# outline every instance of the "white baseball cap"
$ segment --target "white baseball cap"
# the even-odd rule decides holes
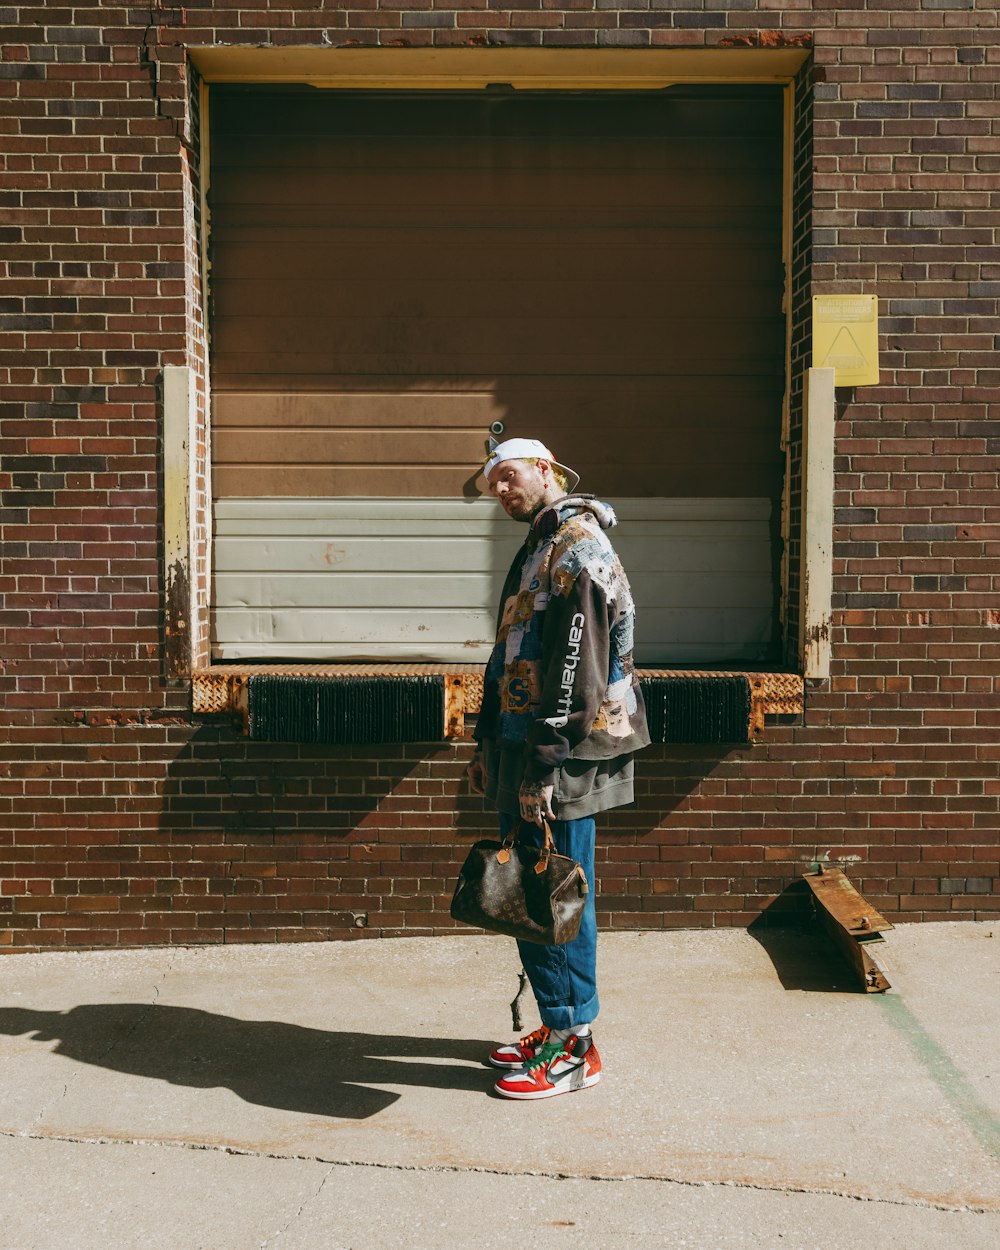
[[[514,459],[544,459],[563,472],[567,478],[566,492],[572,491],[580,480],[579,474],[555,459],[552,452],[539,440],[524,438],[511,438],[497,445],[490,454],[483,467],[483,473],[487,479],[494,468],[504,461]]]

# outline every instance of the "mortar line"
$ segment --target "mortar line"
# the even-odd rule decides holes
[[[736,1179],[700,1180],[645,1173],[612,1174],[501,1168],[479,1165],[413,1164],[331,1158],[327,1156],[264,1151],[218,1143],[190,1142],[178,1139],[172,1140],[46,1133],[0,1128],[0,1139],[48,1141],[100,1146],[130,1146],[214,1152],[237,1157],[329,1165],[323,1185],[335,1169],[375,1169],[393,1172],[459,1175],[481,1174],[502,1177],[584,1181],[613,1184],[640,1181],[696,1188],[726,1188],[778,1194],[829,1197],[874,1204],[942,1211],[959,1214],[1000,1215],[1000,1205],[955,1204],[920,1198],[895,1198],[837,1189],[803,1185],[782,1185]]]

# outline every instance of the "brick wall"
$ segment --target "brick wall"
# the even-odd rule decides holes
[[[121,6],[110,3],[2,6],[0,243],[3,247],[0,500],[4,519],[0,779],[0,948],[269,940],[432,932],[445,927],[449,884],[467,841],[490,821],[460,783],[467,746],[330,749],[250,745],[224,724],[193,722],[187,686],[167,680],[160,559],[160,376],[164,364],[191,364],[205,393],[204,323],[198,279],[197,107],[184,44],[671,46],[811,44],[814,55],[798,84],[800,139],[791,298],[801,312],[812,292],[877,292],[882,314],[882,385],[838,394],[833,678],[808,690],[805,717],[768,726],[763,744],[737,752],[662,746],[641,756],[637,808],[610,814],[599,848],[603,921],[621,928],[745,923],[819,856],[844,865],[877,906],[908,919],[997,917],[1000,622],[996,322],[1000,259],[995,243],[998,134],[996,8],[966,0],[813,3],[809,0],[630,0],[374,0]],[[799,322],[789,439],[795,481],[801,364],[808,359],[807,324]],[[797,551],[789,552],[792,589],[797,585]]]

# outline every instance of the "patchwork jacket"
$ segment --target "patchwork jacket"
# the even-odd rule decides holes
[[[511,565],[501,596],[496,643],[487,666],[481,712],[475,734],[477,740],[492,739],[500,748],[522,748],[525,780],[548,783],[566,758],[597,760],[616,758],[649,744],[645,710],[633,661],[635,610],[628,579],[605,532],[617,523],[613,508],[591,496],[572,494],[543,509],[533,518],[527,539]]]

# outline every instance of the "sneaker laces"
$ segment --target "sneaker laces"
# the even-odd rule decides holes
[[[546,1067],[564,1052],[568,1054],[567,1047],[568,1038],[564,1041],[547,1042],[540,1047],[533,1059],[525,1065],[525,1071],[533,1072],[542,1067]]]

